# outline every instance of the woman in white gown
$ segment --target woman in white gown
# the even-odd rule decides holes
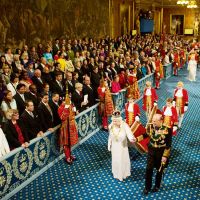
[[[9,153],[10,151],[10,149],[6,138],[1,128],[0,129],[0,158],[5,155]]]
[[[197,64],[197,60],[196,62],[195,57],[194,53],[191,57],[190,61],[188,63],[188,69],[189,73],[188,78],[190,81],[196,81],[196,76]]]
[[[127,137],[130,142],[134,143],[136,139],[135,138],[132,133],[130,128],[127,123],[123,121],[121,116],[120,111],[114,111],[112,118],[112,122],[109,126],[109,133],[108,146],[108,150],[111,151],[112,157],[112,171],[114,178],[118,179],[121,181],[131,175],[130,170],[131,170],[130,159],[128,149],[128,144]]]

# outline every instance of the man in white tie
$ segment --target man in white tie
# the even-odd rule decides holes
[[[62,100],[65,96],[65,92],[64,87],[62,82],[63,76],[62,78],[62,73],[58,72],[57,71],[55,78],[55,80],[52,84],[52,89],[51,89],[53,93],[58,93],[60,97],[61,103],[62,101]]]
[[[25,109],[25,102],[28,98],[26,91],[25,93],[26,89],[26,86],[24,84],[20,83],[17,85],[16,91],[17,89],[17,92],[15,96],[14,97],[14,98],[16,102],[18,111],[19,111],[19,115],[21,115]]]
[[[36,69],[34,73],[34,76],[32,78],[33,83],[36,85],[38,93],[41,93],[43,90],[43,86],[44,82],[41,77],[41,71],[38,69]]]
[[[25,102],[26,108],[25,110],[20,117],[20,119],[22,126],[23,131],[28,135],[29,140],[31,140],[37,137],[43,136],[44,133],[43,133],[41,125],[39,118],[39,117],[35,111],[34,110],[34,106],[33,101],[29,100],[28,100]]]
[[[41,95],[42,99],[38,107],[38,112],[40,120],[40,124],[42,125],[42,131],[44,132],[49,131],[53,131],[53,126],[54,128],[53,121],[53,114],[52,110],[49,105],[49,98],[47,93],[42,93]]]

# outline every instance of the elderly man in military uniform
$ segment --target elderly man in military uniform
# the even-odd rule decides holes
[[[155,185],[152,191],[152,192],[156,192],[159,190],[162,178],[163,171],[167,166],[170,153],[171,146],[172,140],[172,129],[169,128],[163,125],[163,116],[160,114],[154,114],[152,119],[152,123],[146,125],[146,133],[138,137],[137,136],[137,141],[141,141],[142,140],[146,137],[150,137],[150,141],[148,145],[148,152],[147,163],[145,179],[145,187],[143,192],[145,196],[146,195],[151,191],[152,185],[152,179],[154,166],[157,169],[155,181]]]

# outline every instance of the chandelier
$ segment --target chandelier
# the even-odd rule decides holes
[[[196,1],[197,0],[193,0],[189,1],[189,2],[187,6],[187,8],[197,8],[198,7]]]
[[[177,3],[179,5],[185,5],[189,4],[189,0],[178,0]]]

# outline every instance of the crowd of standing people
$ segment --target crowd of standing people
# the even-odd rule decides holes
[[[21,48],[12,49],[8,47],[1,53],[0,62],[0,97],[1,111],[0,109],[1,134],[8,143],[6,149],[2,150],[2,155],[18,147],[28,147],[29,141],[34,138],[42,136],[47,131],[53,131],[53,127],[59,124],[64,120],[57,111],[65,99],[67,93],[74,108],[72,114],[77,115],[98,102],[100,102],[101,109],[99,111],[102,117],[103,128],[108,130],[108,116],[111,116],[114,109],[114,105],[111,101],[111,93],[116,93],[127,87],[128,95],[137,100],[140,96],[140,92],[136,81],[154,72],[156,83],[156,89],[160,88],[160,79],[164,77],[163,66],[172,63],[174,68],[174,75],[177,75],[177,69],[183,66],[186,59],[186,53],[191,51],[196,60],[198,57],[198,43],[191,43],[178,36],[167,35],[163,36],[153,35],[148,34],[144,36],[138,35],[134,36],[126,35],[112,39],[108,37],[99,40],[95,40],[86,38],[77,40],[65,39],[58,39],[34,46],[25,45]],[[68,159],[69,162],[74,159]]]

